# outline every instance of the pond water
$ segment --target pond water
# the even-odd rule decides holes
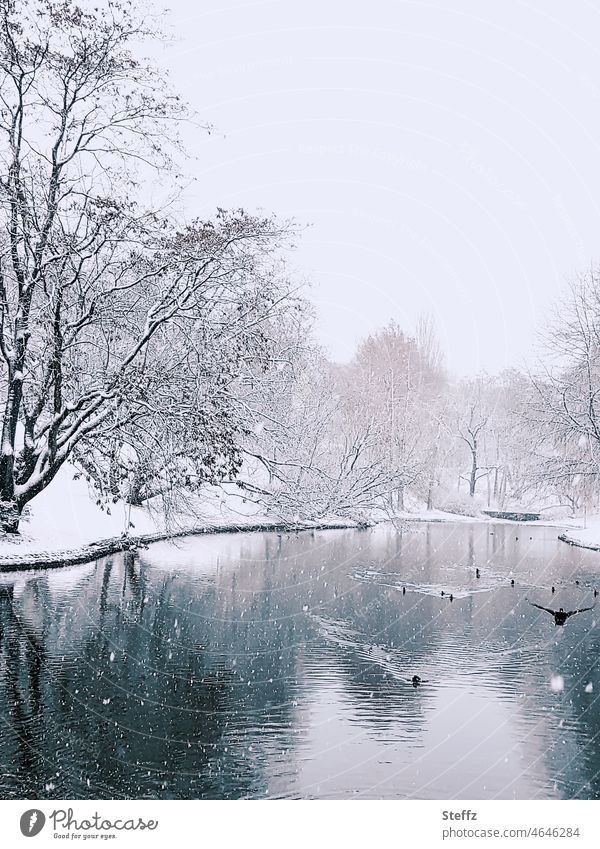
[[[217,535],[155,545],[135,556],[127,554],[68,569],[0,575],[0,798],[600,798],[599,608],[572,616],[564,628],[556,626],[552,616],[529,603],[569,610],[594,604],[593,588],[600,587],[600,554],[568,546],[557,541],[558,530],[519,524],[422,524],[401,535],[388,525],[365,531]]]

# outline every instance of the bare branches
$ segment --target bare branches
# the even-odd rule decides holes
[[[553,488],[561,501],[568,503],[574,511],[583,503],[591,504],[597,497],[596,492],[599,474],[600,444],[600,272],[593,267],[573,281],[557,309],[553,320],[543,338],[545,363],[531,379],[535,392],[531,415],[538,421],[537,453],[539,460],[534,483],[539,488]]]

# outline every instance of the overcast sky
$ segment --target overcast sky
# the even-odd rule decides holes
[[[528,355],[536,325],[568,279],[600,258],[600,6],[583,0],[404,2],[400,0],[267,0],[263,2],[215,0],[170,0],[169,24],[177,41],[161,56],[176,86],[202,118],[215,124],[222,133],[187,135],[198,161],[192,166],[197,180],[189,195],[192,212],[207,215],[218,205],[273,211],[311,225],[304,235],[293,262],[311,281],[320,338],[337,361],[349,359],[358,339],[392,319],[410,331],[423,311],[434,315],[450,367],[457,375],[521,364]]]

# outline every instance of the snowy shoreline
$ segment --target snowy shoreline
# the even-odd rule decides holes
[[[58,568],[87,563],[99,558],[126,551],[133,551],[153,543],[184,537],[210,534],[256,532],[278,532],[287,533],[311,530],[341,530],[361,527],[357,523],[338,522],[291,523],[271,522],[193,527],[177,530],[126,537],[122,536],[90,543],[77,549],[40,551],[30,551],[19,554],[15,553],[9,554],[0,553],[0,572],[28,571],[43,568]]]
[[[68,465],[48,488],[35,499],[30,514],[24,517],[20,534],[0,536],[0,572],[53,568],[86,563],[107,555],[171,539],[204,534],[258,532],[292,532],[303,530],[326,530],[360,528],[363,523],[331,515],[312,521],[288,521],[266,513],[233,488],[207,488],[189,501],[187,512],[175,517],[170,527],[159,509],[129,508],[121,502],[110,505],[110,510],[99,506],[87,485],[80,478],[74,478],[74,469]],[[415,504],[415,509],[403,512],[392,518],[380,511],[365,518],[370,526],[390,521],[399,528],[425,523],[503,523],[508,521],[481,516],[468,516],[436,509],[429,511]],[[577,539],[581,533],[592,533],[591,544],[600,539],[600,526],[584,531],[571,520],[540,520],[525,524],[553,526]],[[129,523],[129,533],[124,532]]]
[[[571,535],[564,533],[559,535],[559,540],[569,545],[594,551],[600,551],[600,529],[597,525],[596,527],[585,529],[581,529],[582,533],[575,535]]]
[[[534,522],[514,522],[506,520],[491,520],[486,517],[472,517],[432,511],[431,515],[423,514],[405,514],[395,519],[380,519],[367,523],[345,520],[336,520],[296,522],[269,521],[210,524],[128,536],[123,535],[90,542],[80,546],[66,549],[47,548],[42,550],[25,547],[21,552],[13,550],[19,543],[11,542],[12,552],[0,543],[0,574],[5,573],[50,568],[58,568],[85,564],[100,558],[126,551],[134,551],[154,543],[179,538],[213,534],[259,533],[264,532],[294,533],[312,530],[336,530],[363,529],[374,527],[378,524],[400,522],[406,525],[429,523],[451,523],[480,522],[557,527],[558,523],[538,521]],[[600,544],[586,544],[565,534],[559,534],[558,539],[568,544],[600,551]]]
[[[98,540],[88,540],[73,544],[68,547],[56,547],[57,538],[52,538],[44,545],[41,539],[13,538],[6,537],[0,541],[0,573],[19,571],[29,571],[41,568],[57,568],[87,563],[102,557],[121,552],[145,547],[153,543],[179,538],[211,534],[269,532],[292,533],[311,530],[330,530],[365,529],[387,522],[405,525],[421,523],[459,523],[488,520],[480,517],[469,517],[436,511],[429,513],[403,514],[393,519],[378,517],[366,523],[332,517],[321,520],[291,522],[254,516],[237,516],[234,521],[230,516],[227,521],[185,526],[169,530],[165,528],[144,533],[114,536]]]

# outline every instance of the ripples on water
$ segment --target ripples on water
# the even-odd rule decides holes
[[[127,554],[64,570],[0,576],[0,798],[229,798],[252,797],[342,798],[600,798],[598,636],[595,611],[572,617],[564,629],[526,600],[566,610],[593,603],[593,587],[600,584],[600,555],[558,543],[556,530],[507,525],[431,524],[401,535],[389,527],[360,531],[218,536],[155,545],[138,556]],[[423,679],[415,689],[413,674]]]

